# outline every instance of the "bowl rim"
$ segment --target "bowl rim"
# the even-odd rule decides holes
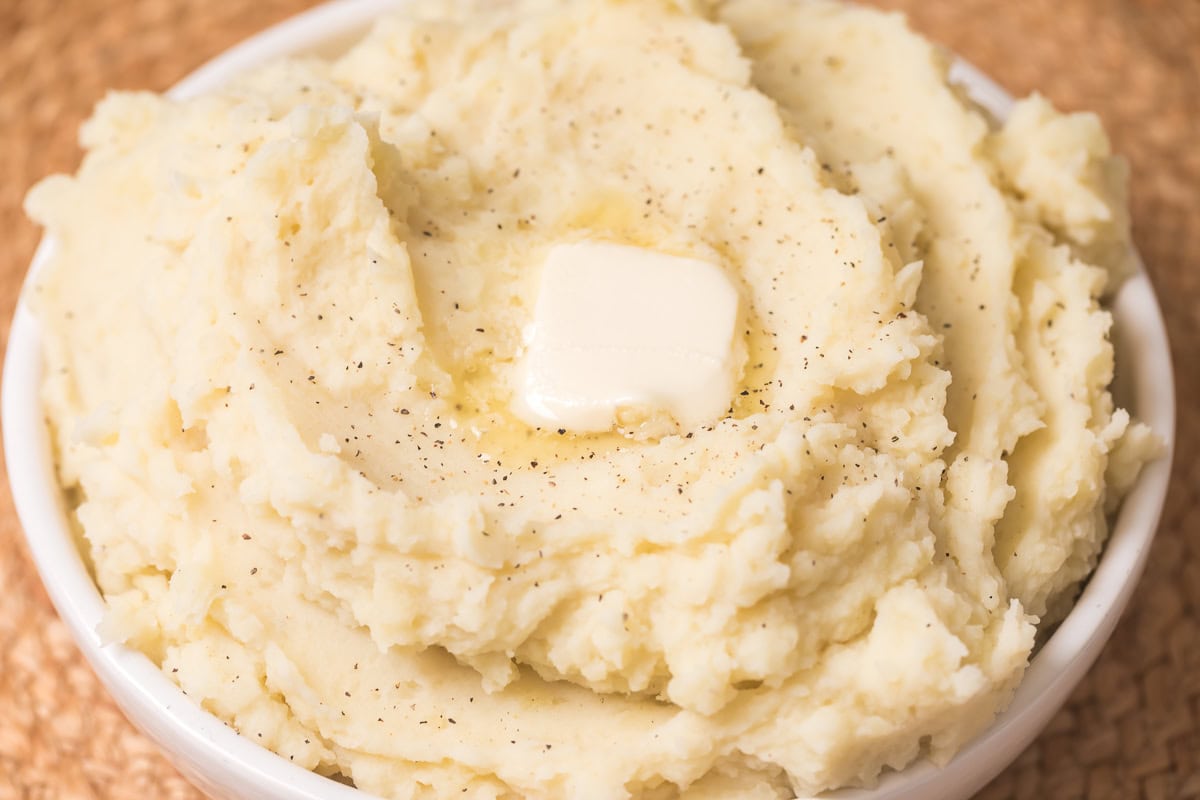
[[[51,601],[89,663],[130,719],[192,780],[217,771],[256,791],[311,800],[365,800],[373,795],[311,772],[251,741],[191,700],[146,655],[120,644],[104,643],[97,632],[104,603],[79,551],[56,476],[51,442],[41,407],[42,344],[37,322],[24,299],[33,276],[52,255],[54,242],[44,236],[32,259],[11,324],[0,399],[6,463],[15,507],[30,553]],[[886,771],[873,789],[840,789],[820,796],[842,800],[897,800],[930,796],[963,797],[977,790],[1009,764],[1036,736],[1098,656],[1137,584],[1160,519],[1170,475],[1175,441],[1175,394],[1170,350],[1161,311],[1146,273],[1140,264],[1137,272],[1118,289],[1110,306],[1118,363],[1116,392],[1125,377],[1125,406],[1164,440],[1167,452],[1145,468],[1123,502],[1098,563],[1070,613],[1035,654],[1007,709],[941,768],[922,758],[899,771]],[[289,54],[326,52],[354,41],[379,15],[403,6],[406,0],[331,0],[253,35],[198,68],[165,93],[175,100],[199,95],[260,64]],[[967,62],[955,59],[949,76],[977,103],[1001,120],[1010,112],[1014,100],[1001,87]]]

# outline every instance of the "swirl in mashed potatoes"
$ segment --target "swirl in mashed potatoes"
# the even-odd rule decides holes
[[[387,797],[786,797],[872,781],[924,754],[943,762],[1005,707],[1029,660],[1038,628],[1062,618],[1099,554],[1110,510],[1155,448],[1153,435],[1112,404],[1110,316],[1098,303],[1129,261],[1123,175],[1094,116],[1060,114],[1035,95],[996,124],[947,83],[945,58],[895,16],[827,2],[735,0],[719,3],[581,1],[407,6],[334,61],[298,57],[261,68],[218,92],[180,102],[141,92],[109,95],[82,132],[88,154],[77,176],[47,178],[27,200],[58,246],[31,294],[47,339],[45,397],[61,472],[109,610],[104,635],[144,651],[203,707],[289,760]],[[541,429],[513,415],[515,378],[548,249],[581,240],[614,243],[715,263],[739,295],[735,386],[727,412],[701,425],[630,416],[602,432]]]

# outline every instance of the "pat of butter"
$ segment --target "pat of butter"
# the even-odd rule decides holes
[[[734,346],[739,304],[737,291],[719,267],[710,262],[611,243],[583,242],[553,246],[543,266],[533,323],[525,331],[526,347],[518,365],[513,407],[519,418],[534,426],[580,432],[600,432],[615,428],[619,409],[630,408],[644,414],[668,414],[684,428],[710,423],[727,413],[738,376],[740,348]]]

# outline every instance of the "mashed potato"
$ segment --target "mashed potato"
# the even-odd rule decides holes
[[[66,486],[109,609],[104,634],[144,651],[205,708],[287,759],[388,797],[788,797],[873,780],[924,753],[942,763],[1006,705],[1028,662],[1038,628],[1063,616],[1105,539],[1105,514],[1155,448],[1152,435],[1111,402],[1110,317],[1097,302],[1128,261],[1122,172],[1093,116],[1063,116],[1034,96],[998,127],[947,84],[944,58],[895,16],[824,2],[736,0],[715,4],[583,1],[408,6],[336,61],[286,60],[261,69],[219,92],[181,103],[138,92],[110,95],[82,131],[88,154],[77,176],[46,179],[27,203],[59,246],[31,292],[46,338],[45,398]],[[582,240],[630,245],[717,264],[739,295],[737,385],[728,412],[708,425],[582,433],[526,425],[509,408],[548,248]]]

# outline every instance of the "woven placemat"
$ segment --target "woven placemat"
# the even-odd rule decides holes
[[[1063,108],[1091,108],[1101,114],[1118,150],[1132,161],[1136,238],[1159,291],[1175,350],[1180,408],[1179,455],[1163,524],[1143,581],[1115,635],[1093,670],[1039,739],[980,798],[1200,798],[1200,461],[1200,373],[1193,355],[1200,351],[1200,3],[1196,0],[875,0],[908,11],[916,28],[971,60],[1019,95],[1037,88]],[[240,39],[313,3],[298,0],[0,0],[0,317],[6,325],[38,233],[19,211],[23,194],[40,176],[77,166],[76,128],[107,87],[163,90],[208,58]],[[79,655],[38,583],[5,487],[0,490],[0,800],[55,798],[200,798],[124,719]]]

